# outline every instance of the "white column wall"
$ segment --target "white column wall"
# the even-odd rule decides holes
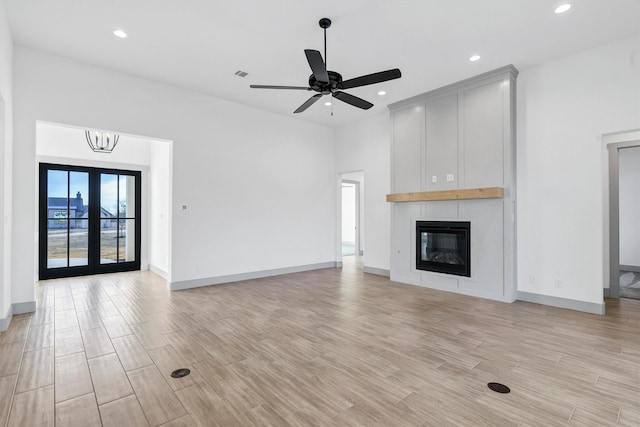
[[[518,222],[518,291],[596,303],[603,302],[603,168],[601,138],[603,134],[640,128],[640,38],[634,36],[521,71],[518,81],[518,135],[517,148],[518,192],[517,216]]]
[[[36,275],[36,242],[33,236],[36,218],[35,121],[40,120],[173,140],[173,191],[171,253],[171,281],[185,281],[265,270],[335,262],[334,211],[336,192],[335,185],[333,132],[328,128],[83,63],[17,46],[15,52],[15,149],[13,157],[15,171],[14,212],[21,211],[14,223],[14,251],[23,254],[13,261],[13,298],[16,302],[33,300]]]
[[[5,327],[11,314],[12,297],[11,292],[11,232],[12,224],[11,209],[12,190],[11,192],[12,178],[13,113],[13,43],[4,2],[0,2],[0,102],[2,106],[0,110],[0,160],[0,331]]]
[[[150,205],[149,212],[149,259],[150,269],[171,282],[170,264],[171,234],[166,231],[170,230],[171,220],[171,187],[172,177],[171,142],[154,142],[150,153],[149,192],[149,201]]]

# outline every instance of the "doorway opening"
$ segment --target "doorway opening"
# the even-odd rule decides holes
[[[640,299],[640,193],[637,188],[640,183],[640,146],[618,148],[618,192],[619,248],[619,293],[622,298]]]
[[[95,152],[88,146],[85,136],[85,128],[65,124],[37,121],[36,126],[36,160],[41,164],[67,165],[79,168],[73,171],[74,184],[77,177],[75,173],[84,169],[115,171],[104,178],[105,184],[111,179],[111,187],[125,196],[127,191],[124,187],[120,188],[120,181],[134,181],[141,184],[140,200],[128,208],[138,207],[141,213],[134,218],[127,213],[118,216],[120,207],[104,206],[107,212],[100,211],[94,215],[102,215],[102,226],[107,226],[110,215],[115,213],[115,220],[123,229],[119,237],[112,233],[115,252],[110,257],[112,267],[130,262],[133,248],[141,250],[136,256],[140,263],[139,270],[149,270],[171,282],[172,164],[172,141],[108,130],[120,135],[119,142],[115,150],[108,154]],[[97,197],[98,190],[71,189],[60,197],[67,198],[70,207],[67,212],[77,211],[76,205],[89,206],[91,197]],[[140,223],[141,232],[135,234],[142,239],[137,243],[131,242],[134,234],[127,233],[126,226]],[[39,271],[42,263],[48,263],[46,252],[39,251],[34,270]],[[36,207],[36,218],[41,218],[39,186],[35,189]],[[43,232],[40,221],[36,221],[34,233],[39,243]],[[138,173],[141,179],[126,178],[131,173]],[[70,234],[80,231],[69,226]],[[69,264],[77,264],[78,260],[70,259]],[[61,221],[63,213],[54,214]],[[76,201],[79,191],[82,202]],[[79,237],[70,235],[68,239],[71,244],[71,238]]]
[[[341,173],[338,178],[338,183],[340,187],[340,201],[338,213],[338,224],[340,224],[337,230],[339,246],[338,250],[341,257],[345,260],[353,259],[361,263],[364,255],[364,243],[365,237],[362,225],[364,220],[364,202],[363,198],[364,190],[364,171],[355,171],[353,172]]]
[[[640,131],[620,134],[605,136],[604,141],[608,150],[608,178],[609,182],[608,189],[609,220],[608,235],[609,245],[608,249],[609,261],[606,265],[609,271],[609,289],[605,289],[605,295],[614,298],[627,298],[640,299],[640,219],[640,194],[637,190],[640,180],[640,138]]]
[[[360,253],[359,236],[359,181],[342,180],[341,188],[342,190],[342,228],[341,237],[342,256],[352,256]]]

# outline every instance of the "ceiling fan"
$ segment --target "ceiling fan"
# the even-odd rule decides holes
[[[318,25],[324,30],[324,61],[320,52],[316,50],[305,49],[305,54],[313,74],[309,78],[309,87],[297,86],[251,85],[250,88],[267,89],[275,89],[298,90],[313,91],[318,92],[306,101],[293,112],[300,113],[304,111],[316,102],[320,98],[324,95],[329,95],[341,101],[359,108],[367,110],[373,106],[373,104],[365,100],[342,91],[342,90],[379,83],[390,80],[396,79],[401,77],[401,72],[397,68],[358,77],[343,81],[341,74],[333,71],[328,71],[326,67],[326,31],[331,25],[331,20],[328,18],[321,18]]]

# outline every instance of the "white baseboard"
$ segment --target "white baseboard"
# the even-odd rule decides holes
[[[164,270],[159,268],[152,264],[149,264],[149,271],[150,271],[156,274],[166,280],[169,280],[169,273]]]
[[[11,321],[13,315],[11,306],[8,307],[7,313],[2,316],[4,317],[0,317],[0,332],[5,331],[7,330]]]
[[[26,301],[28,302],[16,303],[12,304],[9,308],[7,313],[2,317],[0,319],[0,331],[4,331],[8,329],[13,316],[20,314],[34,312],[36,311],[36,301]]]
[[[595,303],[564,298],[518,291],[518,300],[561,308],[601,315],[605,315],[605,303]]]
[[[14,315],[26,313],[35,312],[37,307],[36,306],[36,301],[26,301],[28,302],[16,303],[12,304],[12,312]]]
[[[363,268],[363,272],[366,273],[378,275],[388,277],[390,277],[390,270],[386,269],[382,269],[373,267],[364,266]]]
[[[339,262],[333,261],[321,263],[297,266],[274,269],[229,275],[203,278],[190,280],[170,282],[170,290],[174,291],[219,284],[235,282],[287,274],[314,270],[328,268],[333,268],[338,267]]]

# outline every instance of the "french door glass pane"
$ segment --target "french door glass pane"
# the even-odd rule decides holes
[[[100,217],[106,219],[117,218],[118,208],[118,174],[106,174],[102,173],[100,176]]]
[[[135,218],[135,176],[127,175],[120,175],[119,178],[119,218]]]
[[[117,255],[118,231],[117,229],[118,225],[117,217],[118,211],[118,174],[108,174],[102,173],[100,176],[100,219],[100,264],[116,263],[118,259]]]
[[[100,263],[103,264],[116,263],[118,259],[117,256],[118,232],[118,223],[117,219],[109,218],[104,218],[100,220]]]
[[[53,170],[49,170],[47,178],[47,194],[48,198],[61,198],[65,199],[58,202],[65,202],[68,197],[68,171]],[[66,204],[64,206],[66,209]]]
[[[56,170],[49,170],[47,178],[47,262],[48,268],[53,268],[88,265],[88,202],[89,174],[85,172]]]
[[[71,218],[88,218],[89,192],[89,175],[87,172],[69,171],[69,205]]]
[[[67,228],[67,221],[58,219],[53,220],[49,219],[48,221],[47,240],[47,268],[59,268],[68,266],[67,257],[68,251]]]
[[[119,220],[119,231],[118,235],[119,239],[119,247],[118,262],[126,262],[135,261],[135,220],[129,219],[127,220]]]
[[[69,241],[69,266],[84,266],[88,265],[88,248],[89,244],[88,227],[89,219],[77,219],[70,222]]]

